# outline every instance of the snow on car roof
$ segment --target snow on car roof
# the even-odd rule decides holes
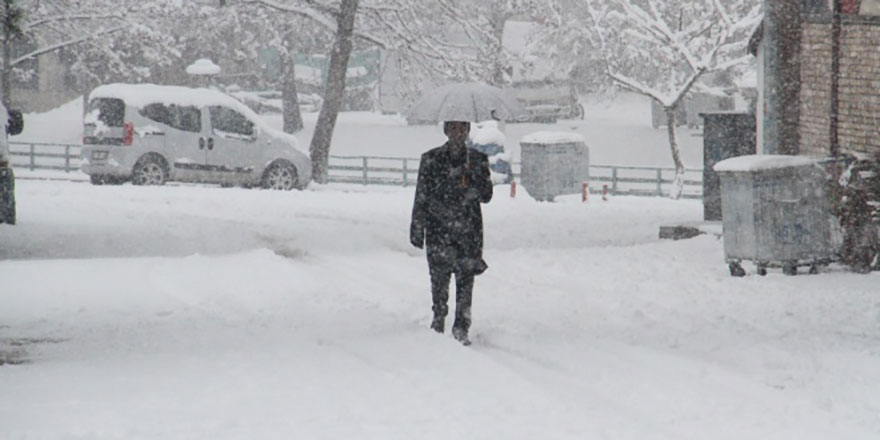
[[[134,84],[117,83],[99,86],[90,93],[89,100],[101,98],[111,98],[120,99],[137,108],[142,108],[150,104],[159,103],[168,105],[193,106],[200,108],[212,106],[223,106],[231,108],[245,116],[263,131],[270,133],[273,137],[285,139],[297,146],[296,137],[272,128],[251,109],[236,99],[226,94],[216,90],[201,88],[192,88],[180,86],[170,86],[151,84]]]
[[[812,157],[784,155],[747,155],[728,159],[718,162],[714,167],[715,172],[750,172],[783,168],[815,165],[819,163],[819,159]]]

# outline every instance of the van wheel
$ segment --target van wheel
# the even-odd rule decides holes
[[[132,183],[135,185],[164,185],[167,179],[167,173],[160,159],[154,156],[147,156],[140,159],[133,169]]]
[[[296,186],[297,180],[297,173],[295,167],[287,161],[279,161],[270,165],[265,171],[262,180],[262,186],[264,189],[283,190],[291,190]]]
[[[104,180],[103,176],[99,175],[90,175],[90,181],[92,185],[102,185],[104,184]]]

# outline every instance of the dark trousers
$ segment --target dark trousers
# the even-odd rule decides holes
[[[451,277],[455,273],[456,296],[455,320],[452,328],[468,331],[471,324],[471,315],[472,295],[474,280],[474,273],[470,270],[462,268],[460,263],[461,259],[456,251],[452,247],[436,252],[429,252],[428,260],[432,291],[434,317],[445,317],[448,313],[449,288]]]

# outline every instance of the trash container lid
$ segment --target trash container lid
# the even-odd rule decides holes
[[[752,172],[793,167],[810,166],[818,164],[821,159],[812,157],[785,155],[746,155],[719,161],[714,167],[715,172]]]
[[[522,143],[537,144],[549,144],[572,143],[582,143],[586,140],[582,135],[575,133],[559,131],[540,131],[538,132],[530,133],[522,138],[520,142]]]

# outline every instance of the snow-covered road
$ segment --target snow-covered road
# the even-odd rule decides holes
[[[774,270],[766,277],[730,278],[719,239],[710,235],[678,242],[657,240],[658,226],[672,222],[700,220],[700,202],[624,197],[582,204],[576,196],[551,204],[507,196],[507,187],[498,186],[495,200],[485,207],[488,272],[476,281],[474,315],[475,346],[466,348],[427,329],[430,316],[427,269],[423,253],[409,246],[407,235],[413,189],[330,185],[287,193],[196,186],[140,187],[94,187],[85,183],[24,181],[18,183],[19,226],[0,228],[0,350],[29,362],[0,367],[0,439],[237,439],[246,438],[495,439],[499,438],[718,439],[876,439],[880,434],[880,295],[877,275],[854,275],[833,267],[817,276],[786,277]]]

